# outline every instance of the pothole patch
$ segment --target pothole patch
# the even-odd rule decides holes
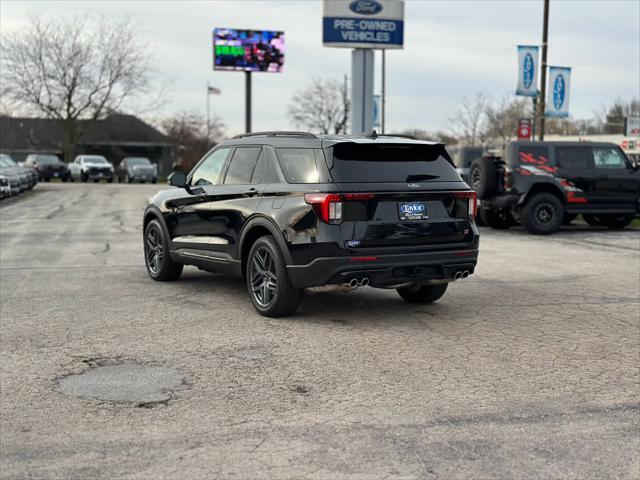
[[[148,406],[169,401],[176,390],[187,385],[186,379],[179,371],[170,368],[130,363],[100,366],[88,370],[83,373],[68,376],[58,380],[56,388],[59,392],[71,396],[104,401],[136,404],[140,406]]]

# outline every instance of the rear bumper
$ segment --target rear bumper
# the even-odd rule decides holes
[[[306,288],[330,284],[338,284],[347,282],[353,278],[361,279],[365,277],[369,278],[370,285],[376,287],[390,287],[408,283],[423,284],[454,281],[457,273],[466,271],[469,275],[474,272],[478,256],[478,249],[466,249],[464,250],[382,255],[378,255],[374,257],[326,257],[318,258],[305,265],[288,265],[287,269],[293,285],[298,288]]]

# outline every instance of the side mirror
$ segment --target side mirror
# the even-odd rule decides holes
[[[187,185],[186,177],[185,173],[180,171],[176,171],[171,174],[168,178],[169,182],[170,185],[181,188],[185,188]]]

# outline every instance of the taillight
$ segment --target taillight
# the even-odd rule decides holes
[[[314,210],[320,219],[326,223],[340,223],[342,220],[343,200],[342,196],[338,194],[316,193],[310,193],[304,195],[305,202],[313,207]]]
[[[508,191],[512,188],[512,172],[508,170],[505,169],[503,179],[504,189]]]
[[[456,198],[466,198],[468,201],[468,217],[472,222],[476,218],[477,210],[477,193],[474,191],[467,191],[465,192],[456,192]]]

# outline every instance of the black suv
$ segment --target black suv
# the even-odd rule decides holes
[[[245,278],[250,297],[259,314],[270,316],[286,315],[295,311],[305,288],[315,287],[352,288],[367,286],[396,289],[407,302],[433,302],[444,294],[448,283],[473,273],[477,261],[479,237],[474,221],[477,195],[460,178],[442,144],[376,135],[369,137],[322,136],[298,132],[267,132],[242,135],[218,145],[203,158],[186,177],[181,171],[171,174],[170,183],[178,188],[161,191],[151,200],[143,215],[144,249],[147,271],[154,280],[175,280],[180,276],[184,263]]]
[[[610,143],[549,141],[551,142],[511,142],[505,152],[505,158],[486,156],[473,162],[469,176],[469,182],[481,200],[480,216],[486,225],[504,230],[520,220],[528,232],[535,234],[548,234],[556,231],[563,223],[568,224],[580,213],[590,225],[600,225],[615,229],[625,228],[640,212],[640,173],[617,145]]]

